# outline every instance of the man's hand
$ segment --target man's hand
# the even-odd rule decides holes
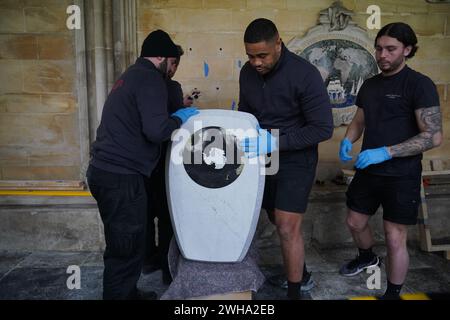
[[[358,169],[363,169],[370,165],[375,164],[381,163],[387,160],[389,160],[393,157],[389,154],[387,147],[379,147],[381,148],[372,149],[368,149],[360,153],[358,156],[355,166]]]
[[[195,89],[190,93],[192,94],[184,96],[183,101],[184,106],[186,107],[193,106],[191,105],[195,102],[193,101],[197,99],[200,97],[201,93],[199,90]]]
[[[190,107],[186,108],[183,108],[178,110],[171,115],[172,116],[178,117],[181,121],[183,123],[184,123],[191,117],[197,114],[199,114],[199,112],[196,107]]]
[[[341,141],[339,155],[340,159],[342,162],[346,162],[352,159],[352,156],[351,156],[347,153],[350,152],[352,148],[352,144],[348,138],[345,138]]]
[[[270,132],[264,129],[261,129],[258,125],[257,129],[258,133],[258,137],[247,137],[241,140],[241,149],[245,152],[247,157],[252,158],[260,155],[264,155],[268,153],[276,151],[278,148],[278,142],[276,138],[272,136]]]
[[[183,106],[186,107],[191,107],[193,105],[194,101],[194,100],[190,98],[192,97],[189,95],[185,95],[183,99]]]

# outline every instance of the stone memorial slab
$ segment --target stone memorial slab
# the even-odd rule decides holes
[[[247,159],[239,146],[239,141],[245,136],[257,134],[256,127],[258,123],[255,117],[249,113],[227,110],[213,110],[201,110],[200,114],[191,118],[174,133],[166,161],[167,189],[169,208],[174,232],[180,251],[184,258],[197,261],[218,262],[240,262],[245,256],[255,233],[260,211],[264,187],[264,164],[261,158]]]

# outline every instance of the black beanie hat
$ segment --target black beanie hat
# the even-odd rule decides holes
[[[174,43],[166,32],[158,29],[158,30],[152,32],[147,36],[142,45],[140,57],[173,57],[177,58],[180,56],[179,51]]]

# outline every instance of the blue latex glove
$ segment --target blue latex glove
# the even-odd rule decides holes
[[[268,153],[276,151],[278,148],[278,143],[276,137],[272,136],[270,132],[264,129],[261,129],[258,124],[257,128],[258,136],[256,137],[248,137],[244,138],[241,142],[241,147],[243,151],[247,154],[247,157],[252,158],[260,155],[264,155]]]
[[[352,144],[348,138],[344,138],[341,142],[340,146],[339,155],[341,161],[346,162],[352,159],[352,155],[351,157],[348,153],[351,151],[352,147]]]
[[[368,149],[360,153],[358,156],[355,166],[358,169],[363,169],[370,165],[375,164],[377,164],[391,159],[392,157],[389,153],[387,148],[385,147],[379,147],[381,148],[372,149]]]
[[[199,114],[199,112],[196,107],[189,107],[185,108],[182,108],[173,113],[171,116],[173,116],[177,117],[184,123],[191,117],[197,114]]]

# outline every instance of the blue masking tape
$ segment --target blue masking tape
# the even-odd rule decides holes
[[[207,77],[208,77],[209,73],[209,66],[205,61],[204,64],[204,76]]]

